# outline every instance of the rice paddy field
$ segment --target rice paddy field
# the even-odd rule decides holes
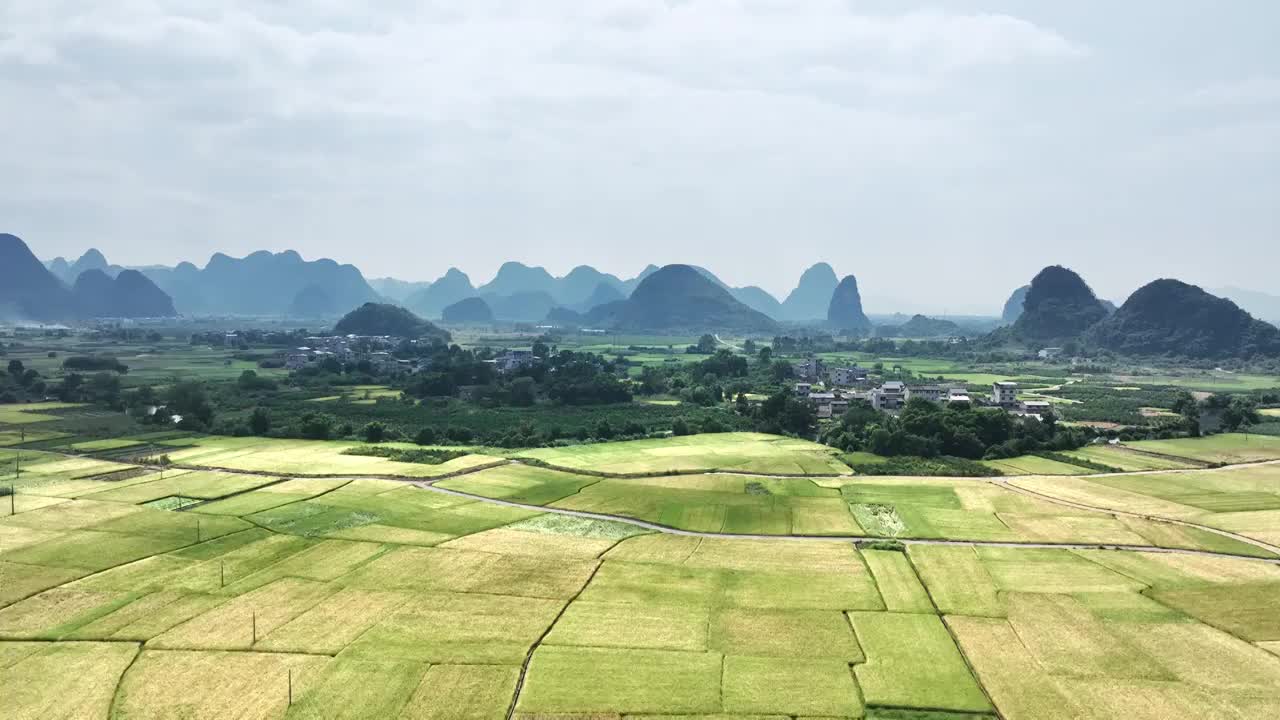
[[[1280,437],[1233,433],[1206,437],[1171,440],[1155,440],[1126,443],[1126,447],[1137,451],[1207,463],[1232,464],[1280,459]]]
[[[636,475],[723,470],[773,475],[843,475],[852,473],[850,468],[838,460],[832,448],[803,440],[752,433],[719,433],[634,441],[530,450],[517,455],[557,468],[607,474]]]
[[[0,700],[5,718],[432,718],[541,720],[718,717],[949,720],[1225,717],[1249,720],[1280,715],[1280,567],[1257,545],[1152,517],[1181,519],[1276,543],[1280,535],[1280,464],[1099,475],[1036,475],[994,479],[858,477],[820,445],[769,436],[737,433],[537,450],[507,458],[480,452],[437,466],[342,454],[352,443],[179,436],[63,441],[62,452],[23,450],[22,471],[3,478],[17,493],[0,499]],[[174,465],[162,468],[116,460],[132,443],[165,450]],[[1215,445],[1174,448],[1188,457],[1253,457],[1221,439]],[[709,536],[654,531],[627,522],[628,517]],[[1223,555],[1157,552],[1158,548],[1201,549]],[[13,465],[19,450],[2,448],[0,466]],[[872,549],[852,538],[895,540]],[[1063,501],[1138,513],[1090,510]],[[1100,549],[1117,545],[1141,546],[1152,551]]]
[[[1173,518],[1226,531],[1274,545],[1280,545],[1280,464],[1267,463],[1207,470],[1158,473],[1108,475],[1084,478],[1016,478],[1008,480],[1011,484],[1040,494],[1098,508]]]
[[[359,475],[421,477],[432,477],[493,463],[501,459],[479,454],[468,455],[435,465],[398,462],[379,457],[343,454],[344,452],[363,444],[355,441],[318,441],[257,438],[200,437],[158,441],[156,445],[172,448],[164,451],[175,464],[236,471],[318,476],[325,475]],[[388,447],[417,448],[413,445],[387,443]]]

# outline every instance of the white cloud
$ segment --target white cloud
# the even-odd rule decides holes
[[[1046,184],[1071,184],[1107,162],[1101,156],[1141,135],[1142,119],[1114,121],[1116,47],[1102,47],[1077,24],[1008,9],[1008,1],[942,0],[922,9],[895,2],[747,0],[475,0],[461,1],[225,0],[8,0],[0,15],[0,136],[21,139],[0,155],[0,173],[24,179],[0,198],[0,212],[45,255],[74,254],[94,243],[126,263],[201,259],[211,252],[291,247],[357,262],[373,273],[431,277],[454,263],[481,276],[509,257],[565,269],[585,261],[625,274],[648,263],[683,260],[711,265],[732,279],[783,292],[804,265],[823,258],[852,270],[891,258],[893,248],[909,241],[942,258],[961,240],[978,249],[1019,242],[1027,219],[1053,213]]]

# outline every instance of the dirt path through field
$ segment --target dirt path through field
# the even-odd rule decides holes
[[[617,522],[661,533],[702,538],[775,540],[780,541],[873,542],[879,540],[900,542],[905,545],[936,545],[1085,550],[1122,550],[1144,552],[1187,554],[1211,557],[1245,559],[1280,565],[1280,559],[1266,559],[1224,552],[1151,546],[1084,543],[1052,543],[896,538],[882,538],[865,536],[785,535],[691,531],[619,515],[556,508],[485,497],[456,490],[436,487],[433,480],[427,481],[408,481],[425,490],[497,505],[585,519]],[[1111,512],[1089,508],[1097,512]],[[1280,555],[1280,547],[1273,550]],[[1260,547],[1268,548],[1264,542]]]

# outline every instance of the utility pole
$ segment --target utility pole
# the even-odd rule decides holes
[[[252,616],[252,638],[251,647],[256,644],[256,611],[253,611]]]
[[[292,668],[288,668],[288,705],[291,706],[292,704]]]
[[[225,588],[225,561],[220,561],[220,588]]]

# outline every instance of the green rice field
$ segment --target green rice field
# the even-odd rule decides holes
[[[1020,547],[1019,543],[1065,542],[1194,548],[1244,555],[1259,548],[1193,528],[1062,505],[981,479],[864,477],[829,471],[834,456],[814,445],[760,435],[705,436],[701,443],[647,441],[557,448],[535,465],[491,456],[435,483],[466,497],[417,486],[423,477],[380,458],[340,455],[345,443],[187,437],[169,453],[178,467],[141,467],[89,457],[25,451],[12,513],[0,497],[0,682],[6,718],[552,718],[802,717],[944,720],[1219,717],[1268,719],[1280,712],[1280,618],[1275,611],[1280,565],[1253,558],[1131,551]],[[1194,519],[1212,527],[1261,528],[1280,507],[1276,465],[1248,465],[1218,470],[1095,476],[1043,475],[998,479],[1076,502],[1133,498],[1144,514]],[[542,509],[582,510],[725,534],[705,537],[649,531],[624,522],[552,514]],[[822,536],[957,539],[956,544],[866,548]],[[785,477],[749,473],[788,467],[810,470]],[[683,475],[656,468],[675,459]]]
[[[563,469],[609,474],[635,475],[728,470],[773,475],[847,475],[852,471],[836,458],[832,448],[803,440],[750,433],[719,433],[634,441],[538,449],[522,452],[517,455]]]
[[[1126,443],[1126,447],[1139,451],[1209,463],[1232,464],[1280,459],[1280,437],[1235,433],[1216,435],[1207,437],[1172,440],[1155,440]]]

